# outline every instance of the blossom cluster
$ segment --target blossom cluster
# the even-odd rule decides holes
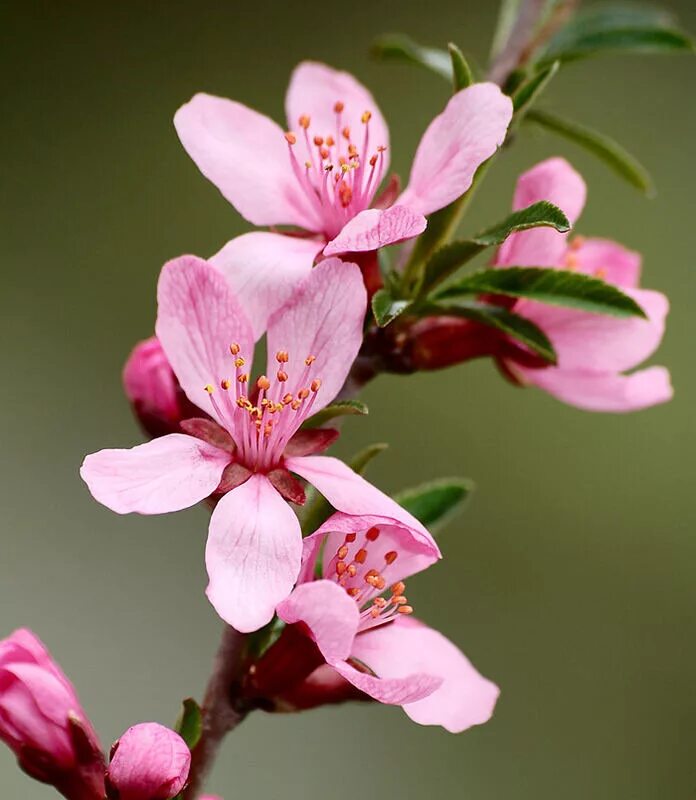
[[[418,518],[340,459],[324,454],[340,435],[340,406],[351,400],[363,360],[389,368],[397,353],[404,371],[431,370],[485,356],[493,359],[510,382],[538,387],[564,402],[591,411],[631,411],[666,401],[672,396],[669,375],[662,366],[633,370],[653,353],[662,338],[668,306],[662,293],[639,288],[640,256],[613,241],[580,237],[547,225],[512,230],[499,245],[490,267],[498,271],[530,267],[583,276],[619,289],[642,313],[618,316],[507,292],[480,292],[477,319],[417,305],[384,330],[374,324],[369,307],[386,282],[379,265],[386,247],[397,276],[416,251],[433,215],[465,196],[480,169],[505,142],[514,111],[511,99],[495,83],[475,83],[456,92],[423,133],[405,190],[389,172],[389,129],[371,93],[351,75],[308,61],[293,71],[286,99],[288,130],[238,102],[199,93],[175,114],[175,127],[183,146],[205,176],[252,226],[272,228],[235,237],[210,258],[184,255],[165,264],[158,279],[155,334],[135,347],[124,369],[124,387],[149,441],[129,449],[105,449],[86,457],[80,473],[94,499],[116,513],[163,514],[206,503],[211,510],[205,556],[210,604],[227,625],[263,645],[246,651],[238,700],[247,709],[295,711],[347,700],[374,700],[401,707],[413,721],[459,732],[488,721],[500,692],[449,639],[419,620],[407,579],[437,563],[442,554],[432,534]],[[35,635],[20,629],[0,644],[0,734],[26,772],[74,800],[168,800],[184,790],[191,765],[190,746],[177,733],[152,722],[134,726],[112,748],[109,764],[72,686]],[[531,168],[518,181],[512,208],[517,212],[542,202],[554,204],[573,226],[585,203],[585,182],[567,161],[554,157]],[[509,330],[486,323],[497,314],[519,317],[548,337],[557,360],[551,363]],[[253,372],[255,349],[263,338],[267,355],[265,369]],[[328,510],[316,520],[304,510],[320,498]],[[375,341],[386,348],[374,358]]]

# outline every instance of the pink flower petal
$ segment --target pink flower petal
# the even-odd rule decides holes
[[[199,439],[183,434],[171,434],[129,449],[106,449],[85,457],[80,473],[95,500],[121,515],[127,513],[155,514],[176,511],[189,507],[204,499],[214,491],[230,458],[229,454]]]
[[[302,545],[301,530],[295,514],[263,475],[255,474],[220,500],[212,515],[206,551],[206,562],[209,578],[207,596],[223,620],[242,632],[249,632],[259,629],[273,618],[276,605],[290,594],[300,568]]]
[[[299,580],[309,580],[313,579],[317,556],[322,551],[323,577],[330,577],[333,566],[332,559],[340,546],[344,543],[346,534],[356,534],[355,542],[351,546],[351,553],[363,547],[368,551],[370,564],[377,564],[388,585],[405,579],[423,570],[437,561],[440,557],[439,550],[430,536],[424,537],[421,529],[415,529],[390,517],[375,515],[355,515],[336,512],[318,530],[303,540],[303,564]],[[379,527],[379,538],[374,541],[365,542],[365,533],[373,527]],[[384,558],[388,552],[397,552],[397,559],[390,563]]]
[[[514,210],[519,210],[539,201],[548,201],[561,208],[573,226],[584,206],[586,197],[586,185],[579,173],[564,159],[556,157],[541,162],[520,177],[517,184],[513,204]],[[567,247],[567,234],[562,234],[551,228],[539,227],[511,235],[499,248],[496,263],[500,265],[555,267],[562,266]]]
[[[348,252],[364,252],[376,250],[382,247],[416,237],[424,231],[427,225],[427,221],[424,216],[403,205],[398,205],[385,210],[371,209],[364,210],[351,219],[340,232],[324,249],[325,256]]]
[[[237,102],[205,94],[197,94],[177,111],[173,121],[183,146],[202,172],[247,220],[258,226],[282,224],[290,224],[317,230],[313,214],[300,191],[292,169],[284,133],[278,125],[267,117]]]
[[[366,161],[380,145],[388,149],[389,135],[386,123],[371,93],[349,73],[336,70],[322,63],[306,61],[299,64],[293,72],[286,96],[286,111],[289,129],[297,131],[300,116],[309,116],[311,135],[330,136],[341,142],[341,131],[345,126],[350,129],[353,141],[363,156],[364,124],[360,121],[364,112],[370,111],[368,152],[364,157]],[[345,105],[340,118],[340,126],[337,131],[337,117],[334,107],[338,101]],[[389,162],[389,149],[385,153],[385,173]],[[304,141],[298,134],[298,143]],[[303,161],[306,153],[303,145]]]
[[[440,678],[424,673],[415,673],[398,677],[376,676],[360,671],[350,664],[344,661],[337,661],[331,665],[339,674],[360,690],[374,699],[385,704],[396,705],[403,705],[407,703],[413,703],[426,698],[438,689],[442,682]]]
[[[440,552],[433,538],[420,522],[397,503],[336,458],[325,456],[309,456],[285,459],[285,466],[310,482],[337,510],[353,516],[372,515],[389,518],[396,521],[409,529],[435,554],[439,556]],[[338,518],[336,524],[343,526],[346,522],[345,518]]]
[[[444,111],[433,120],[424,134],[417,149],[408,186],[397,203],[426,216],[444,207],[460,196],[469,188],[478,167],[495,153],[504,140],[512,114],[512,101],[493,83],[479,83],[460,91],[451,98]]]
[[[323,243],[310,239],[265,232],[253,232],[234,238],[208,261],[220,270],[230,285],[238,302],[246,312],[252,323],[254,337],[257,341],[265,332],[269,317],[286,303],[302,280],[308,276]]]
[[[663,336],[668,308],[667,298],[657,291],[625,289],[626,293],[638,303],[648,316],[647,320],[636,317],[622,318],[590,313],[528,301],[518,303],[515,308],[516,312],[530,319],[542,328],[553,344],[558,356],[558,367],[565,370],[612,372],[632,369],[646,359],[656,350]]]
[[[359,611],[356,603],[335,581],[319,580],[297,586],[290,596],[278,605],[276,610],[279,617],[288,624],[303,622],[310,631],[319,649],[328,662],[348,659],[352,644],[358,629],[359,619]]]
[[[174,424],[180,420],[180,412],[177,394],[177,382],[160,344],[156,337],[153,336],[138,343],[131,352],[123,370],[123,385],[129,401],[135,405],[139,413],[156,418],[161,418]]]
[[[478,673],[461,651],[443,635],[412,618],[400,617],[394,623],[357,635],[352,654],[383,678],[396,679],[418,672],[439,678],[442,684],[424,699],[405,704],[404,709],[411,719],[423,725],[441,725],[451,732],[460,732],[472,726],[485,723],[492,715],[499,693],[499,688]]]
[[[251,322],[221,273],[207,262],[193,256],[184,256],[166,263],[161,272],[158,285],[158,314],[156,326],[157,336],[178,379],[188,398],[207,413],[216,416],[205,390],[207,383],[217,388],[221,379],[234,377],[234,364],[229,349],[231,343],[239,343],[250,371],[254,342]]]
[[[599,277],[608,282],[626,288],[637,288],[640,280],[641,260],[640,254],[612,241],[599,238],[577,239],[577,246],[571,247],[570,256],[573,260],[574,268],[583,273]]]
[[[289,303],[269,320],[267,339],[269,376],[277,369],[275,354],[279,351],[288,351],[290,361],[283,366],[289,377],[288,390],[294,395],[302,386],[308,388],[311,380],[320,379],[321,383],[313,407],[316,412],[331,402],[341,388],[362,343],[363,328],[367,299],[360,269],[354,264],[331,258],[321,262],[296,291]],[[306,370],[305,359],[312,354],[316,359],[310,369]]]
[[[525,379],[558,399],[575,407],[590,411],[605,412],[628,412],[638,410],[669,401],[673,395],[669,373],[664,367],[655,366],[627,375],[604,372],[587,372],[555,369],[533,370],[514,367],[515,371],[520,372]]]

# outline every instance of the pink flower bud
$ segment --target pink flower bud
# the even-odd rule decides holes
[[[158,339],[154,336],[137,344],[129,356],[123,371],[123,380],[125,392],[133,407],[134,411],[145,431],[153,437],[160,436],[178,430],[178,423],[183,418],[182,405],[185,399]]]
[[[129,728],[113,746],[111,762],[107,774],[107,795],[114,800],[169,800],[177,795],[185,785],[188,778],[191,760],[190,751],[181,737],[173,731],[156,723],[145,723]]]
[[[0,642],[0,739],[12,749],[24,771],[36,779],[53,785],[67,797],[76,799],[102,798],[104,763],[97,737],[79,702],[75,690],[38,638],[28,630],[19,630]]]

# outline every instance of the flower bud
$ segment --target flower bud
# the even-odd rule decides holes
[[[432,370],[439,369],[483,356],[496,356],[506,340],[498,331],[471,320],[444,316],[442,317],[426,317],[412,326],[409,332],[409,356],[414,368],[418,370]]]
[[[123,371],[124,390],[144,431],[152,437],[162,436],[179,430],[179,423],[182,419],[193,416],[200,417],[202,413],[190,403],[184,394],[157,338],[153,336],[137,344],[129,356]]]
[[[104,761],[96,735],[79,702],[75,690],[38,638],[28,630],[18,630],[0,643],[0,737],[14,752],[22,769],[37,780],[51,784],[70,800],[100,800],[103,796]]]
[[[169,800],[179,793],[187,782],[191,761],[191,755],[188,747],[181,737],[173,731],[156,723],[145,723],[129,728],[113,746],[111,760],[107,773],[107,796],[113,800]]]

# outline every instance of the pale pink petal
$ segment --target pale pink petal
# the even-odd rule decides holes
[[[246,370],[250,370],[254,341],[251,322],[220,271],[203,260],[192,256],[184,256],[166,263],[161,272],[158,285],[158,313],[156,327],[157,336],[182,387],[191,401],[206,412],[217,418],[204,387],[209,384],[217,388],[221,380],[234,375],[234,361],[229,349],[232,343],[238,343],[247,362]]]
[[[420,214],[428,215],[449,204],[467,191],[479,166],[494,154],[504,140],[512,114],[512,101],[493,83],[479,83],[460,91],[451,98],[444,111],[433,120],[422,137],[415,156],[408,186],[396,204],[408,206]]]
[[[189,507],[206,498],[215,490],[230,459],[229,454],[199,439],[183,434],[171,434],[129,449],[106,449],[87,456],[82,465],[80,474],[95,499],[115,512],[122,514],[128,513],[155,514],[176,511]]]
[[[354,516],[371,515],[390,518],[407,527],[428,548],[431,553],[439,555],[440,551],[431,535],[419,521],[397,503],[363,478],[338,459],[326,456],[309,456],[285,459],[285,464],[287,468],[309,481],[331,504],[338,511]],[[345,518],[339,518],[337,524],[346,525]]]
[[[336,257],[321,262],[296,291],[288,304],[269,320],[267,339],[269,376],[277,369],[275,354],[279,351],[288,351],[290,361],[283,366],[289,377],[287,385],[290,392],[295,393],[302,387],[308,388],[312,380],[319,379],[321,383],[313,407],[314,412],[330,403],[342,387],[361,345],[367,298],[360,269],[355,264],[342,262]],[[310,369],[306,370],[305,359],[310,355],[316,357]]]
[[[385,210],[371,209],[364,210],[351,219],[340,232],[325,248],[323,252],[327,256],[339,253],[372,251],[419,235],[426,229],[427,221],[424,216],[403,205],[398,205]]]
[[[123,381],[125,392],[130,402],[134,404],[140,414],[176,424],[180,418],[180,412],[177,394],[177,382],[170,365],[157,338],[153,336],[136,344],[129,356],[123,371]]]
[[[602,412],[628,412],[638,410],[669,401],[673,395],[669,372],[663,367],[655,366],[627,375],[604,372],[587,372],[550,368],[542,370],[524,369],[514,366],[515,371],[521,373],[523,379],[546,391],[561,401],[584,410]]]
[[[479,674],[459,649],[443,635],[412,618],[399,617],[394,623],[376,628],[358,635],[353,648],[353,655],[383,678],[402,678],[416,672],[441,678],[442,684],[424,699],[404,705],[404,710],[416,722],[426,725],[441,725],[451,732],[456,733],[486,722],[492,715],[499,693],[497,686]]]
[[[554,157],[541,162],[521,176],[518,181],[514,197],[513,208],[519,210],[540,201],[548,201],[561,208],[573,226],[582,211],[586,197],[586,185],[581,176],[565,159]],[[567,235],[546,227],[539,227],[511,235],[499,249],[495,264],[501,265],[555,267],[562,267],[567,248]]]
[[[323,243],[310,239],[265,232],[251,232],[231,240],[217,253],[208,262],[220,270],[230,285],[237,301],[245,311],[252,323],[254,337],[257,341],[266,330],[269,317],[287,302],[304,278],[309,275],[316,256],[321,251]]]
[[[249,632],[259,629],[273,618],[276,605],[290,594],[300,569],[302,546],[301,530],[295,514],[263,475],[254,474],[250,479],[223,497],[216,506],[211,519],[205,557],[209,580],[207,596],[221,618],[241,632]]]
[[[235,101],[204,94],[197,94],[177,111],[173,122],[184,147],[201,171],[248,221],[259,226],[282,224],[290,224],[315,229],[316,220],[301,193],[291,165],[283,130],[269,118]]]
[[[558,366],[565,370],[619,372],[634,368],[650,356],[658,346],[663,336],[666,316],[669,308],[667,298],[657,291],[626,289],[624,291],[636,301],[648,316],[648,320],[637,317],[619,318],[607,315],[594,314],[530,301],[519,302],[514,310],[536,323],[550,339],[558,355]]]
[[[339,674],[361,691],[382,703],[393,705],[403,705],[407,703],[413,703],[429,696],[440,687],[442,680],[435,676],[420,672],[402,676],[394,677],[374,675],[360,671],[346,661],[338,661],[330,664]]]
[[[571,246],[571,250],[568,256],[574,268],[581,272],[600,278],[610,283],[627,288],[637,288],[640,280],[641,260],[640,254],[612,241],[598,238],[579,238]]]
[[[335,555],[339,547],[344,544],[346,534],[356,534],[355,541],[350,544],[349,556],[364,547],[368,551],[370,564],[378,564],[381,573],[389,585],[405,579],[435,563],[440,557],[439,551],[431,537],[424,537],[421,529],[417,530],[392,518],[373,514],[357,516],[338,512],[330,517],[318,530],[303,540],[303,565],[299,580],[312,580],[318,554],[322,552],[322,575],[330,577],[335,564]],[[379,528],[379,536],[377,540],[366,542],[365,532],[375,527]],[[399,555],[392,563],[387,562],[385,554],[395,552]]]
[[[299,118],[307,115],[310,119],[310,135],[331,136],[341,143],[341,131],[345,126],[350,129],[352,139],[363,156],[364,128],[361,118],[365,111],[372,112],[369,124],[369,141],[365,161],[381,146],[386,148],[384,166],[385,173],[389,163],[389,135],[386,123],[371,93],[349,73],[336,70],[322,63],[306,61],[299,64],[292,74],[286,97],[286,111],[289,129],[297,132]],[[334,108],[337,102],[342,102],[344,106],[337,130],[337,116]],[[298,131],[298,142],[304,141]]]
[[[344,660],[349,657],[359,623],[359,612],[357,604],[337,583],[327,580],[318,580],[297,586],[290,596],[277,606],[277,614],[285,623],[292,624],[301,622],[306,625],[323,656],[327,661]]]

